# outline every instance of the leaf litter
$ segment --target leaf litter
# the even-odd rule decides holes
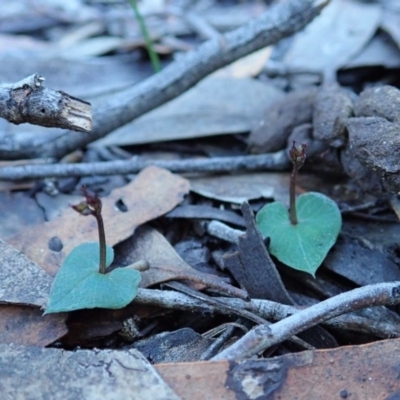
[[[320,300],[357,286],[393,279],[397,279],[398,249],[397,241],[387,238],[392,234],[396,236],[397,231],[390,222],[354,222],[359,218],[388,218],[394,220],[389,208],[382,199],[388,192],[397,192],[399,187],[395,159],[388,157],[392,148],[398,144],[391,135],[391,130],[395,131],[397,122],[385,117],[383,121],[379,110],[368,111],[358,111],[362,102],[354,101],[357,119],[351,113],[335,111],[331,115],[325,114],[325,110],[336,110],[329,101],[338,101],[339,106],[346,105],[340,96],[328,90],[326,96],[318,89],[321,99],[320,108],[311,100],[305,109],[303,119],[288,128],[284,123],[274,137],[280,137],[281,144],[277,149],[287,146],[287,138],[300,122],[309,126],[329,120],[330,126],[326,134],[321,128],[311,134],[311,139],[319,142],[308,172],[320,174],[323,170],[329,174],[322,177],[323,185],[314,181],[299,185],[298,191],[319,190],[323,188],[327,194],[336,200],[346,215],[343,231],[338,243],[329,254],[315,280],[288,271],[286,267],[276,262],[277,270],[281,276],[284,287],[299,304],[308,305],[313,301]],[[234,274],[235,281],[226,274],[225,266],[217,256],[217,252],[229,252],[236,249],[234,245],[208,236],[204,228],[205,224],[192,222],[188,217],[161,218],[183,200],[189,189],[188,181],[176,176],[171,180],[166,172],[152,175],[147,172],[144,179],[142,173],[136,178],[143,183],[138,186],[132,185],[136,191],[146,193],[147,199],[156,198],[158,204],[153,204],[150,211],[143,217],[129,213],[137,204],[133,201],[129,203],[132,193],[124,197],[117,188],[110,197],[110,210],[115,210],[105,220],[111,220],[124,213],[125,221],[120,223],[125,227],[120,231],[111,224],[108,228],[111,233],[110,244],[120,243],[116,248],[130,241],[135,228],[152,219],[152,227],[136,229],[135,234],[139,244],[143,245],[141,251],[148,255],[158,267],[142,272],[146,286],[153,287],[172,279],[183,279],[194,289],[210,288],[207,279],[221,282],[221,278],[212,278],[196,273],[185,261],[178,257],[169,243],[179,243],[180,239],[193,235],[199,240],[200,246],[209,247],[214,257],[210,261],[221,268],[218,272],[225,284],[233,283],[245,287],[246,280]],[[381,10],[385,5],[357,3],[349,0],[331,1],[334,12],[327,12],[320,17],[327,18],[326,26],[338,26],[337,30],[328,29],[325,34],[311,34],[316,45],[298,46],[314,28],[306,29],[304,33],[296,37],[293,46],[282,60],[289,65],[290,75],[280,74],[270,75],[271,65],[267,65],[265,71],[261,74],[266,88],[273,84],[290,91],[299,87],[306,88],[307,72],[327,73],[326,68],[336,71],[342,68],[338,73],[340,83],[355,88],[355,92],[361,92],[370,82],[361,81],[359,75],[347,67],[369,68],[373,65],[386,65],[378,52],[372,51],[370,45],[376,38],[375,33],[380,25],[396,41],[396,28],[390,25],[390,19]],[[69,226],[63,227],[60,219],[54,219],[33,229],[26,228],[10,241],[52,275],[57,271],[57,267],[69,249],[82,241],[83,236],[96,236],[93,224],[88,224],[81,218]],[[238,189],[252,181],[252,174],[244,174],[242,180],[227,196],[218,192],[219,184],[228,190],[230,184],[215,176],[198,177],[204,180],[202,189],[196,190],[195,183],[196,179],[189,175],[192,191],[190,195],[186,197],[185,204],[204,204],[211,208],[217,207],[237,213],[237,204],[245,199],[250,200],[253,211],[258,211],[263,202],[260,198],[276,199],[282,190],[285,173],[265,193],[265,188],[250,190],[250,193],[238,193]],[[260,134],[261,144],[250,140],[246,143],[246,137],[237,135],[238,132],[250,130],[250,123],[237,130],[227,124],[230,114],[220,110],[223,122],[209,131],[199,123],[194,130],[189,133],[190,137],[197,138],[205,134],[209,135],[222,134],[227,136],[227,141],[221,141],[225,153],[237,154],[237,147],[245,155],[247,143],[256,152],[263,152],[262,146],[275,145],[274,140],[266,140],[271,131]],[[157,322],[153,321],[153,329],[150,324],[146,325],[146,316],[138,322],[139,335],[147,335],[140,330],[146,328],[154,334],[182,326],[175,322],[183,319],[197,331],[204,332],[205,328],[199,323],[217,325],[224,321],[208,318],[201,314],[195,314],[193,319],[173,314],[169,319],[158,307],[157,312]],[[364,326],[349,339],[350,325],[356,323],[349,314],[350,321],[339,328],[332,330],[334,336],[340,338],[341,343],[348,343],[356,339],[358,343],[366,343],[377,339],[373,332]],[[192,147],[192,152],[178,155],[187,158],[192,155],[204,157],[211,145],[215,146],[215,138],[210,138],[203,144],[199,142],[195,147],[189,142],[187,147]],[[41,340],[33,335],[29,337],[28,329],[21,335],[21,343],[46,345],[66,334],[62,332],[63,317],[59,332],[51,339]],[[332,54],[333,60],[323,52],[313,56],[307,55],[307,50],[321,49],[326,44],[326,40],[340,44]],[[177,142],[178,135],[174,136],[174,129],[187,130],[172,123],[166,126],[166,140],[174,140],[168,151],[176,145],[175,153],[184,142]],[[120,322],[115,321],[114,329],[104,329],[100,340],[92,334],[93,341],[84,342],[90,347],[94,343],[106,346],[104,338],[120,326]],[[166,145],[144,135],[140,143],[154,142],[145,150],[156,151]],[[390,317],[377,309],[374,314],[369,314],[370,325],[375,325],[385,315],[388,319],[396,315],[393,311]],[[351,40],[341,41],[337,39],[337,35],[342,35],[355,27],[359,28]],[[379,274],[365,273],[365,268],[371,268],[372,251],[374,255],[374,267],[380,265],[381,269]],[[13,303],[15,299],[9,302],[7,311],[10,316],[19,309],[28,309]],[[149,316],[152,312],[138,305],[133,314]],[[363,183],[365,188],[374,188],[372,194],[366,195],[357,188],[357,183]],[[277,112],[287,113],[285,103],[290,93],[279,103]],[[352,149],[347,146],[346,136],[343,132],[343,125],[349,130]],[[376,143],[382,138],[381,131],[388,135],[387,143],[382,143],[378,149]],[[132,253],[130,247],[126,254],[133,259],[141,252],[136,248]],[[169,187],[161,196],[159,191],[159,182]],[[288,346],[285,342],[275,354],[287,352]],[[359,134],[371,125],[375,129],[367,130],[367,139]],[[387,47],[388,54],[398,52],[398,47]],[[292,121],[289,111],[283,118],[283,122]],[[358,388],[348,386],[348,393],[357,393]],[[393,84],[396,80],[389,74],[384,78]],[[358,56],[368,50],[368,61]],[[379,335],[390,335],[390,330],[383,329]],[[120,342],[114,338],[110,346],[119,346]],[[345,181],[346,174],[350,175],[355,181]],[[140,153],[141,147],[126,150]],[[152,246],[156,244],[159,251],[152,253]],[[147,238],[152,245],[147,247],[143,244]],[[203,220],[207,221],[211,214],[203,214]],[[357,162],[351,170],[349,160]],[[234,187],[235,174],[229,176]],[[39,303],[35,309],[30,306],[29,311],[35,310],[39,312]],[[39,251],[35,251],[33,244],[36,240]],[[364,147],[368,151],[356,152],[360,147]],[[4,336],[5,344],[13,338]],[[207,187],[208,181],[214,185],[214,189]],[[386,64],[387,67],[396,68],[396,64]],[[225,122],[227,128],[225,133],[221,128]],[[374,97],[364,94],[368,101]],[[169,184],[174,187],[172,197]],[[23,314],[15,320],[23,321]],[[288,382],[282,381],[284,386],[289,387]],[[356,375],[355,371],[349,371],[348,376],[352,374]],[[296,69],[301,68],[300,74],[296,74]],[[293,360],[300,360],[294,353]],[[129,209],[125,212],[121,211],[125,206]],[[360,15],[370,16],[367,18],[359,18]],[[125,261],[122,256],[120,260],[125,266]],[[207,368],[203,368],[201,373],[205,374]],[[29,321],[38,321],[33,318],[29,317]],[[61,81],[58,87],[65,87]],[[335,128],[331,137],[329,131]],[[10,326],[10,320],[3,326]],[[397,105],[397,100],[389,102]],[[315,350],[312,354],[322,354]],[[74,61],[71,65],[80,65]],[[95,182],[89,179],[89,185]],[[159,356],[153,353],[155,360]],[[296,56],[301,63],[296,63]],[[258,186],[263,186],[262,179]],[[118,73],[109,75],[117,77]],[[118,212],[114,209],[117,203]],[[375,173],[377,168],[381,174]],[[256,123],[263,120],[262,116]],[[340,26],[334,23],[340,21]],[[30,304],[24,301],[20,304]],[[276,59],[276,52],[272,57]],[[123,315],[116,313],[110,315]]]

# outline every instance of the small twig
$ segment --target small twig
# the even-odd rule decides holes
[[[325,321],[322,324],[328,327],[338,329],[373,335],[383,339],[391,337],[400,337],[400,327],[397,323],[397,319],[385,320],[385,317],[379,317],[372,315],[367,317],[361,316],[355,312],[350,312]],[[279,321],[291,315],[298,313],[300,309],[293,306],[287,305],[266,300],[253,299],[250,304],[246,306],[254,313],[268,320]],[[240,307],[244,305],[240,302],[235,299],[228,299],[222,298],[223,302],[228,301],[234,307]]]
[[[4,118],[10,122],[16,124],[27,123],[49,127],[56,127],[83,132],[90,132],[92,127],[91,104],[84,101],[73,97],[61,91],[56,91],[45,88],[43,85],[44,78],[38,74],[34,74],[14,84],[0,84],[0,117]]]
[[[219,221],[212,221],[206,224],[206,229],[208,234],[231,243],[238,244],[240,236],[244,235],[244,231],[234,229],[223,223]]]
[[[218,208],[205,205],[182,205],[177,207],[167,214],[166,213],[166,217],[171,218],[197,219],[202,220],[214,220],[223,221],[241,227],[245,227],[244,219],[233,211],[227,210],[223,210]]]
[[[232,307],[228,304],[219,302],[218,299],[210,297],[205,294],[192,289],[185,285],[179,282],[174,281],[165,283],[165,285],[184,293],[190,296],[200,300],[208,304],[214,305],[216,308],[225,309],[225,312],[238,315],[254,322],[258,324],[265,324],[269,322],[255,314],[254,314],[247,310],[241,309],[237,309]]]
[[[213,27],[201,16],[195,12],[191,11],[185,14],[184,17],[193,30],[200,36],[204,39],[216,39],[221,40],[221,43],[223,43],[223,38],[220,32],[219,32]]]
[[[173,291],[167,290],[147,289],[139,288],[133,303],[155,306],[170,309],[192,311],[195,310],[213,313],[217,312],[217,308],[213,305],[208,304],[201,300],[195,299],[185,294]],[[232,314],[230,310],[228,314]]]
[[[224,309],[228,312],[232,313],[245,318],[254,322],[258,324],[262,324],[269,325],[270,322],[253,313],[249,311],[244,309],[231,307],[229,304],[217,301],[218,299],[210,297],[205,294],[192,289],[183,284],[179,282],[174,281],[164,284],[177,290],[182,291],[190,296],[201,300],[205,302],[217,306],[215,308]],[[313,349],[313,347],[303,340],[295,336],[294,336],[289,339],[300,347],[306,349]]]
[[[386,305],[392,306],[400,303],[400,282],[391,282],[365,286],[333,297],[308,308],[286,318],[272,325],[260,325],[254,328],[231,346],[223,351],[211,360],[236,359],[244,359],[261,353],[270,347],[285,340],[298,333],[311,327],[342,314],[371,306]]]
[[[203,361],[208,360],[215,355],[226,342],[232,335],[236,327],[235,324],[225,324],[225,331],[206,349],[203,353],[200,358],[200,361]]]
[[[229,327],[233,327],[241,329],[244,333],[246,333],[250,330],[243,325],[243,324],[239,323],[240,319],[239,319],[235,322],[229,322],[225,323],[213,328],[206,332],[202,333],[202,337],[207,338],[211,338],[215,337],[223,332]]]
[[[372,335],[376,337],[381,339],[385,339],[397,337],[400,337],[400,327],[398,323],[389,322],[382,320],[378,321],[372,320],[369,318],[351,314],[345,314],[330,320],[328,325],[332,328],[344,330],[350,332],[350,331],[360,333],[367,335]]]
[[[266,12],[233,31],[222,35],[223,41],[216,39],[205,42],[196,49],[187,53],[155,75],[129,89],[123,90],[108,98],[99,100],[93,107],[94,113],[94,125],[91,133],[87,135],[78,135],[72,131],[58,137],[52,141],[38,146],[27,146],[19,149],[0,147],[0,157],[9,159],[14,158],[25,158],[50,157],[59,158],[104,136],[123,125],[176,97],[192,87],[202,79],[216,70],[225,66],[255,51],[272,44],[295,33],[311,22],[329,2],[329,0],[292,0],[278,3],[270,8]]]
[[[76,177],[96,175],[104,175],[127,174],[136,173],[148,166],[153,165],[167,169],[173,172],[181,173],[188,172],[220,172],[264,170],[279,171],[287,169],[289,162],[284,150],[276,153],[246,156],[228,157],[218,157],[207,159],[163,160],[146,160],[136,157],[129,160],[122,160],[102,162],[88,163],[57,164],[39,165],[35,164],[19,166],[12,166],[0,167],[0,180],[12,180],[37,179],[49,177]]]

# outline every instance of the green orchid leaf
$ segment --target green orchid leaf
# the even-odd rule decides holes
[[[124,307],[132,301],[136,295],[138,286],[141,278],[139,272],[131,269],[117,268],[107,274],[99,274],[99,243],[95,242],[88,242],[75,247],[65,259],[53,282],[45,314],[70,311],[79,309],[102,308],[116,309]],[[114,253],[111,247],[107,246],[107,253],[106,262],[108,267],[112,262],[114,257]]]
[[[298,197],[296,204],[298,224],[292,225],[289,218],[289,212],[282,203],[276,202],[268,204],[259,211],[256,217],[256,222],[259,229],[264,238],[269,237],[270,241],[269,251],[283,263],[292,268],[309,273],[314,276],[317,269],[322,263],[330,249],[334,244],[340,231],[342,222],[340,210],[334,201],[320,193],[309,192]]]

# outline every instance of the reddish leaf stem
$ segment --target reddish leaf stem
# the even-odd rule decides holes
[[[298,170],[295,164],[293,164],[293,167],[290,180],[290,206],[289,213],[290,221],[292,225],[297,225],[298,221],[297,217],[296,202],[296,197],[295,190],[296,186],[297,172]]]
[[[103,219],[101,213],[102,207],[102,203],[99,197],[95,194],[90,193],[87,189],[83,187],[82,190],[85,196],[86,200],[76,205],[72,205],[72,208],[79,213],[84,216],[91,215],[95,217],[98,225],[99,241],[100,254],[99,255],[99,273],[104,274],[106,273],[106,242],[104,224]]]
[[[106,242],[104,224],[103,219],[101,213],[97,213],[93,216],[95,216],[98,226],[99,240],[100,253],[99,258],[99,273],[104,274],[106,273]]]
[[[290,158],[293,164],[293,168],[290,181],[290,206],[289,215],[290,221],[292,225],[297,225],[298,223],[296,205],[296,196],[295,192],[297,175],[298,171],[304,163],[306,156],[306,144],[303,143],[301,146],[297,147],[295,145],[295,141],[293,141],[292,147],[289,153]]]

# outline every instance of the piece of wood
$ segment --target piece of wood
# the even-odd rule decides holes
[[[92,127],[91,104],[71,96],[61,91],[56,91],[45,88],[43,85],[44,78],[38,74],[34,74],[20,81],[13,84],[4,84],[0,85],[0,116],[15,124],[28,123],[49,127],[55,127],[73,130],[83,132],[90,132]]]
[[[23,166],[10,166],[0,167],[0,180],[19,180],[52,177],[65,177],[99,175],[110,175],[135,173],[147,167],[152,165],[161,167],[177,173],[198,172],[222,172],[243,171],[266,170],[281,171],[286,169],[291,164],[285,151],[280,151],[275,153],[256,155],[224,157],[217,157],[200,159],[168,160],[158,160],[146,159],[139,157],[135,157],[125,160],[121,160],[86,163],[64,163],[41,165],[31,164],[27,164]]]
[[[393,306],[400,303],[400,282],[391,282],[365,286],[348,291],[335,296],[300,311],[282,320],[270,325],[259,325],[253,328],[233,344],[214,357],[213,360],[236,360],[245,359],[260,354],[277,343],[280,343],[296,334],[325,321],[348,312],[374,306]]]

